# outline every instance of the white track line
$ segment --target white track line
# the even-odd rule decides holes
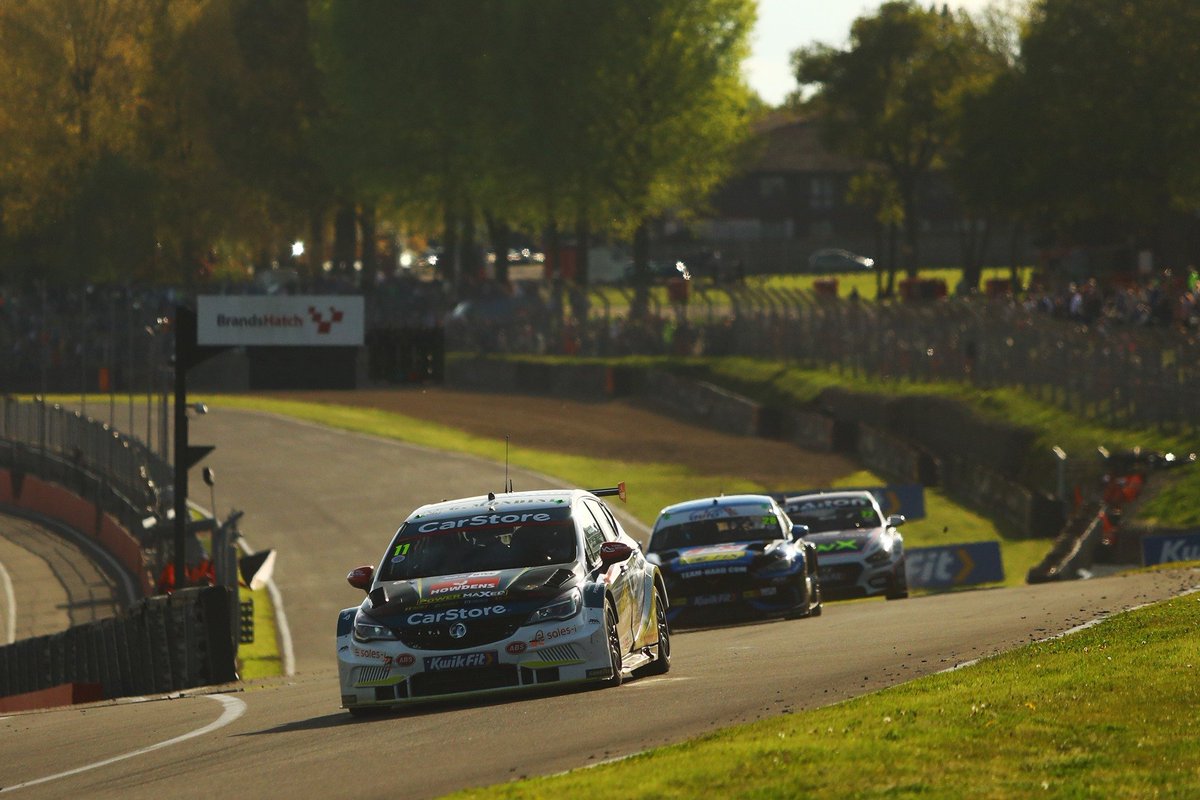
[[[6,624],[7,632],[3,644],[12,644],[16,639],[16,600],[10,576],[4,564],[0,561],[0,591],[2,591],[6,610]]]
[[[281,663],[285,677],[293,677],[295,673],[295,660],[293,644],[287,617],[284,607],[282,595],[272,577],[266,583],[266,588],[271,599],[275,618]],[[244,554],[249,555],[255,551],[249,545],[244,535],[239,534],[237,544]],[[212,511],[190,501],[190,505],[207,518],[214,518]]]
[[[272,577],[266,583],[266,588],[271,599],[273,607],[283,672],[285,677],[292,677],[295,673],[295,659],[292,639],[286,613],[284,608],[282,595]],[[243,552],[248,555],[254,552],[246,541],[244,536],[240,536],[238,543]]]
[[[243,714],[246,708],[245,703],[238,698],[221,694],[203,695],[217,701],[223,705],[223,711],[218,719],[200,728],[173,738],[126,753],[59,773],[0,788],[0,793],[8,792],[60,779],[102,767],[171,746],[215,731],[233,722]]]

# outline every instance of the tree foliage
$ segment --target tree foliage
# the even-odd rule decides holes
[[[914,275],[919,255],[917,202],[922,185],[932,169],[942,166],[955,143],[961,98],[974,86],[989,80],[1004,64],[987,37],[968,15],[919,7],[915,2],[886,2],[872,15],[858,18],[852,26],[849,46],[843,50],[820,44],[794,52],[793,63],[798,82],[812,91],[804,106],[820,117],[824,140],[831,149],[866,161],[869,170],[881,170],[894,187],[891,193],[876,191],[879,196],[894,196],[899,202],[899,222],[904,233],[903,264]]]
[[[1014,95],[1022,101],[1014,119],[1037,136],[1024,137],[1023,159],[1028,162],[1027,203],[1038,203],[1061,224],[1100,219],[1132,231],[1151,229],[1171,207],[1190,209],[1200,206],[1200,160],[1195,145],[1200,128],[1200,48],[1200,5],[1184,0],[1045,0],[1037,5],[1022,44],[1019,67],[1010,84],[997,89],[997,104]]]
[[[495,238],[512,229],[535,230],[562,225],[596,225],[627,235],[666,210],[695,208],[730,168],[733,146],[744,136],[747,93],[739,75],[754,7],[748,0],[659,0],[653,3],[602,0],[549,4],[528,0],[479,0],[465,18],[459,6],[409,0],[391,3],[327,2],[320,5],[319,55],[335,117],[323,149],[333,170],[351,176],[356,189],[384,196],[417,215],[440,218],[448,243],[484,224]]]

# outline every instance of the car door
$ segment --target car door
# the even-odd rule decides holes
[[[616,603],[619,620],[619,632],[624,653],[632,649],[636,629],[635,624],[638,615],[634,592],[635,574],[632,563],[638,552],[635,548],[634,555],[627,561],[612,565],[607,572],[608,586]],[[613,542],[620,540],[617,530],[606,514],[606,509],[597,501],[585,497],[583,505],[600,534],[602,541]],[[588,530],[585,524],[585,536]]]

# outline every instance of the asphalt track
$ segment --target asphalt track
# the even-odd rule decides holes
[[[1199,581],[1194,572],[1167,572],[906,599],[828,605],[823,618],[765,623],[676,634],[671,674],[630,682],[620,688],[407,711],[360,721],[339,710],[333,650],[334,614],[362,597],[343,582],[349,567],[375,561],[400,520],[420,502],[492,490],[503,481],[503,466],[264,415],[218,410],[192,424],[193,441],[216,444],[216,507],[245,509],[244,530],[255,548],[275,547],[280,553],[276,571],[294,636],[296,676],[187,697],[36,712],[0,719],[0,785],[22,797],[207,798],[220,791],[251,797],[429,797],[462,788],[591,764],[762,716],[817,707],[996,653],[1137,605],[1173,596]],[[512,477],[520,489],[550,484],[545,477],[514,471]]]

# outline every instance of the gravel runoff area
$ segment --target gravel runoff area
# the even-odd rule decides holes
[[[478,436],[501,440],[508,436],[513,446],[632,462],[679,464],[701,474],[738,476],[758,483],[773,491],[829,487],[833,481],[861,469],[854,461],[840,455],[811,451],[783,442],[725,433],[689,423],[685,418],[669,415],[623,400],[592,403],[537,396],[468,392],[436,387],[415,387],[345,391],[310,391],[258,392],[262,396],[380,409],[452,427]]]

